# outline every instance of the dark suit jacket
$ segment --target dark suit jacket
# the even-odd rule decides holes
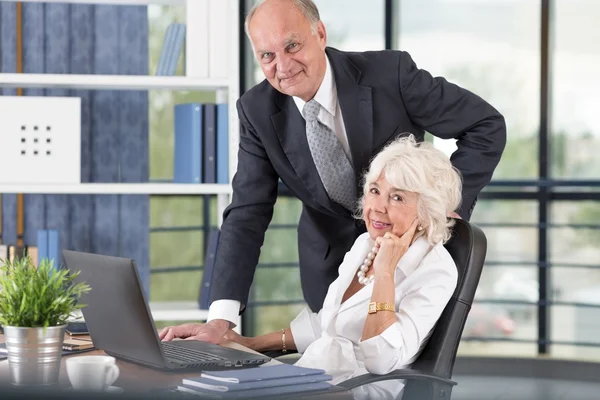
[[[298,228],[298,242],[301,280],[305,300],[314,312],[321,308],[329,285],[336,278],[338,266],[358,235],[365,231],[364,224],[353,219],[349,211],[329,199],[313,162],[305,134],[305,122],[292,98],[277,91],[265,80],[244,94],[236,103],[241,125],[237,172],[233,180],[233,200],[224,215],[211,292],[211,300],[232,299],[246,304],[265,233],[272,217],[279,178],[304,205]],[[469,218],[479,192],[488,183],[504,149],[506,137],[505,119],[490,105],[475,94],[417,68],[408,53],[398,51],[348,52],[327,48],[326,52],[332,67],[356,176],[356,194],[362,194],[361,179],[371,159],[388,141],[408,131],[421,140],[425,130],[440,138],[457,138],[458,149],[452,156],[453,165],[461,171],[463,178],[463,202],[459,214],[465,219]]]

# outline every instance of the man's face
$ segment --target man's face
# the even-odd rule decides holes
[[[288,1],[273,1],[264,3],[255,13],[249,24],[249,34],[257,60],[266,78],[274,88],[284,94],[299,97],[306,101],[312,99],[321,84],[325,72],[326,62],[325,50],[326,44],[326,34],[324,25],[319,21],[317,27],[317,32],[313,34],[309,21]]]

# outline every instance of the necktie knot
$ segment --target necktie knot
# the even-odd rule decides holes
[[[312,99],[304,105],[303,110],[303,115],[307,122],[311,122],[317,120],[318,115],[320,110],[320,105],[316,100]]]

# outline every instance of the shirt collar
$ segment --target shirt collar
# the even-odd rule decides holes
[[[314,98],[328,113],[335,117],[338,102],[337,95],[337,90],[329,59],[326,55],[326,68],[323,80]],[[305,103],[300,97],[293,97],[294,101],[299,109],[302,110],[305,104]]]

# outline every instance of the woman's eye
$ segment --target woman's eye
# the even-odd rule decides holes
[[[371,188],[370,191],[371,194],[377,194],[378,192],[376,188]]]
[[[395,201],[402,201],[402,197],[398,195],[393,195],[392,198]]]

